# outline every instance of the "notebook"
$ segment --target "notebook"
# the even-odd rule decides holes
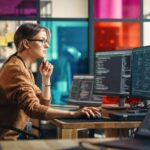
[[[134,137],[132,138],[125,139],[113,141],[105,142],[97,144],[99,146],[103,147],[116,148],[128,150],[150,150],[150,110],[149,110],[145,117],[140,126],[137,130],[137,132],[136,132]]]
[[[74,111],[80,109],[80,107],[89,106],[100,106],[101,104],[101,96],[99,95],[94,95],[93,92],[93,87],[94,77],[93,75],[89,75],[85,74],[87,75],[75,75],[73,76],[72,85],[70,91],[68,102],[68,104],[66,105],[57,105],[53,104],[52,107],[55,108],[59,109],[68,110]]]
[[[74,75],[73,78],[72,82],[72,86],[70,92],[68,103],[70,105],[87,106],[100,106],[102,102],[101,103],[102,98],[101,95],[94,95],[93,92],[93,88],[94,76],[92,75]]]

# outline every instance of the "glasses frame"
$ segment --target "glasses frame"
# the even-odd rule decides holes
[[[26,40],[33,41],[38,41],[42,43],[44,45],[49,44],[48,40],[44,39],[28,39]]]

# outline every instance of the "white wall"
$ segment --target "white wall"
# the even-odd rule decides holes
[[[150,14],[150,0],[143,0],[143,5],[144,9],[143,7],[144,15]],[[145,18],[148,18],[149,20],[150,17],[150,15]]]
[[[88,16],[88,0],[51,0],[52,2],[52,17],[59,18],[64,18],[65,15],[65,18],[87,18]],[[49,14],[51,10],[50,9],[50,4],[46,4],[48,5],[42,8],[41,9],[41,13],[47,11],[48,15]],[[45,9],[47,6],[47,10]],[[50,0],[46,0],[48,1]],[[42,0],[41,1],[42,3]]]

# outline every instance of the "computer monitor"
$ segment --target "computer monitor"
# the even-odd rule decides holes
[[[131,70],[131,58],[132,50],[127,50],[129,49],[125,50],[114,51],[100,52],[96,52],[95,57],[95,62],[94,85],[93,92],[96,94],[112,96],[120,96],[120,101],[119,105],[122,106],[124,106],[124,97],[130,95],[130,88]]]
[[[99,95],[93,94],[93,86],[94,76],[92,75],[74,75],[73,77],[71,91],[70,89],[70,94],[68,102],[68,104],[82,106],[97,106],[101,105],[101,96]]]
[[[131,96],[136,97],[138,97],[144,100],[150,100],[150,46],[143,46],[145,47],[141,47],[133,49],[132,60],[132,68],[131,75],[132,81],[131,92]]]

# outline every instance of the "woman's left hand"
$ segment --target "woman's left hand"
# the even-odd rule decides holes
[[[39,70],[42,76],[42,77],[46,78],[50,78],[53,71],[53,65],[47,61],[43,61],[40,65]]]

